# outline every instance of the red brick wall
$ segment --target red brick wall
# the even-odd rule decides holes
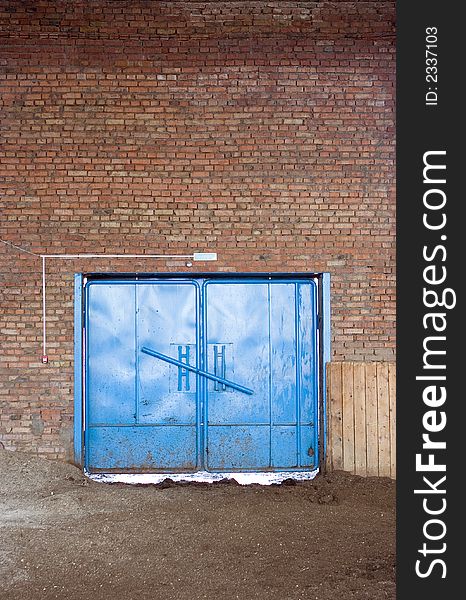
[[[393,360],[395,331],[394,246],[395,221],[394,192],[394,2],[207,2],[0,0],[1,212],[0,237],[36,253],[80,252],[189,253],[194,250],[217,250],[220,260],[208,268],[223,271],[330,271],[332,275],[333,356],[340,360]],[[183,261],[134,262],[51,262],[48,293],[49,347],[50,365],[40,365],[40,260],[0,244],[1,306],[0,438],[4,445],[64,457],[71,449],[73,338],[72,272],[99,270],[186,270]]]

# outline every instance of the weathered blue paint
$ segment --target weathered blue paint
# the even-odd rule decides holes
[[[82,335],[83,327],[82,319],[83,313],[82,299],[83,279],[82,274],[75,274],[74,279],[74,463],[78,466],[83,466],[83,425],[82,384],[83,380],[82,363],[83,341]]]
[[[175,353],[180,345],[193,347],[193,358],[197,362],[196,351],[198,347],[197,284],[191,281],[162,281],[147,283],[114,280],[89,282],[86,287],[87,313],[86,376],[87,419],[86,434],[86,466],[91,470],[158,470],[168,468],[172,470],[191,470],[196,468],[197,422],[198,409],[196,375],[189,389],[178,392],[178,368],[141,353],[142,346],[149,345],[162,350],[164,354]],[[172,446],[178,448],[177,454],[169,450]]]
[[[318,466],[318,412],[317,285],[313,279],[251,277],[234,279],[154,279],[149,281],[132,279],[92,280],[86,285],[86,467],[92,471],[194,471],[200,469],[213,471],[308,470]]]
[[[320,400],[320,407],[322,418],[322,431],[321,435],[322,443],[322,456],[319,458],[322,465],[326,455],[327,439],[327,421],[326,398],[325,396],[327,388],[326,381],[326,364],[331,361],[331,292],[331,278],[330,273],[323,273],[321,277],[321,305],[320,309],[321,319],[321,367],[320,369],[322,381],[322,397]]]
[[[206,300],[204,355],[207,361],[213,359],[208,346],[221,344],[231,348],[232,356],[225,361],[231,365],[226,377],[248,383],[255,395],[246,398],[234,390],[217,392],[212,384],[207,386],[205,429],[205,465],[208,470],[219,471],[309,468],[315,466],[317,458],[316,419],[317,396],[316,329],[316,287],[313,281],[302,282],[258,280],[233,280],[206,281],[204,285],[204,296]],[[302,426],[307,426],[307,436],[301,436]],[[209,362],[206,369],[211,370]]]

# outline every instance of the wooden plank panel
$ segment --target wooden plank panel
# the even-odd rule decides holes
[[[394,363],[383,363],[379,362],[365,363],[334,362],[327,365],[328,440],[327,453],[327,464],[330,469],[342,469],[363,475],[374,476],[387,476],[396,478],[396,372]]]
[[[354,410],[354,436],[355,444],[354,448],[355,472],[357,475],[366,476],[367,472],[366,461],[366,395],[365,384],[366,380],[365,373],[365,363],[353,363],[353,370],[354,392],[353,400]]]
[[[355,468],[354,455],[354,402],[353,379],[353,363],[347,363],[345,361],[342,365],[342,376],[343,404],[342,408],[343,420],[343,466],[344,470],[354,473]]]
[[[379,476],[390,477],[390,447],[389,406],[390,400],[388,380],[388,363],[377,363],[377,383],[378,405],[378,426],[379,448]]]
[[[342,403],[342,363],[333,363],[328,371],[331,373],[330,378],[330,398],[329,402],[330,408],[330,419],[329,421],[331,433],[331,468],[335,470],[341,470],[344,468],[343,463],[343,450]]]
[[[378,441],[378,408],[377,383],[376,362],[366,364],[366,433],[367,445],[366,449],[367,471],[367,476],[378,476],[379,472]]]
[[[390,438],[390,477],[394,479],[396,478],[396,366],[392,362],[388,367],[389,371],[389,394]]]

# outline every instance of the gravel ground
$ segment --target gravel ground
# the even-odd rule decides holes
[[[64,599],[159,600],[235,599],[306,600],[395,599],[395,483],[387,479],[361,478],[339,472],[317,477],[314,481],[268,486],[242,486],[232,483],[196,484],[176,484],[166,481],[156,486],[109,485],[90,481],[75,467],[22,453],[0,450],[0,600]]]

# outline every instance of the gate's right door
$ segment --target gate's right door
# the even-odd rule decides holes
[[[204,356],[206,370],[251,389],[253,393],[249,394],[214,381],[206,381],[205,404],[205,466],[210,471],[306,470],[317,465],[317,362],[316,353],[317,327],[316,286],[313,281],[265,280],[247,280],[225,281],[211,280],[204,283]]]

